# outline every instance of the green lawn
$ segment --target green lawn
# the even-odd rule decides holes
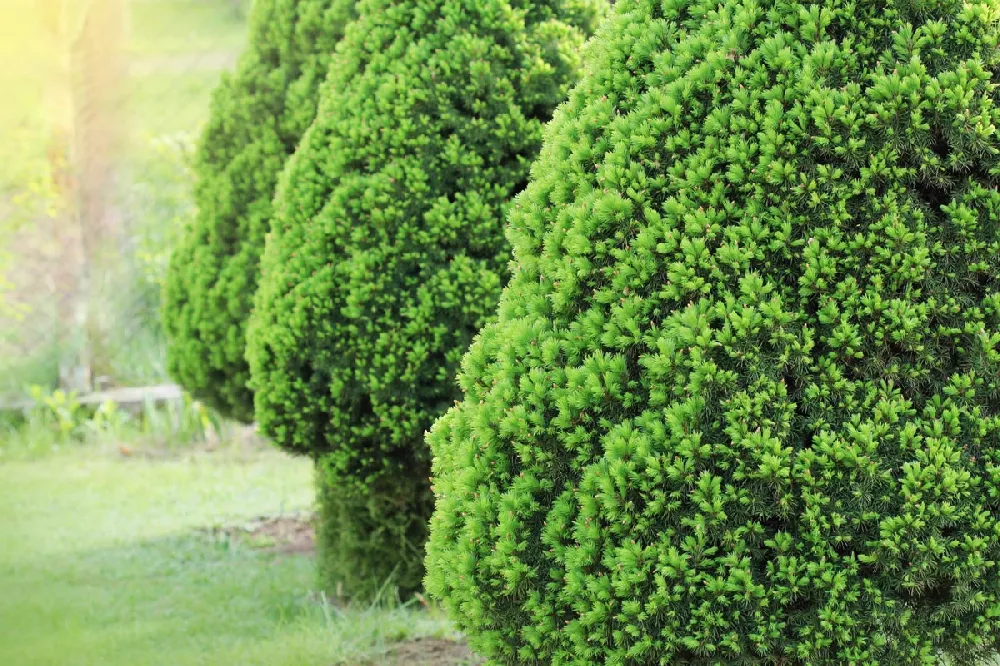
[[[127,105],[126,113],[132,132],[128,155],[141,155],[149,137],[180,132],[196,133],[208,113],[210,96],[223,72],[233,68],[246,40],[247,26],[244,17],[237,12],[235,0],[147,0],[131,4],[131,30],[128,57],[131,74],[126,93]]]
[[[133,56],[168,54],[186,54],[222,51],[240,50],[245,40],[245,10],[240,10],[244,3],[237,0],[144,0],[130,3],[132,28],[130,50]]]
[[[202,122],[207,118],[211,96],[220,78],[222,70],[211,68],[201,69],[194,68],[173,72],[156,72],[133,76],[129,81],[128,102],[125,116],[132,121],[133,134],[128,145],[128,155],[140,159],[149,155],[149,138],[180,133],[196,134]]]
[[[310,463],[270,451],[251,454],[204,453],[166,460],[141,459],[90,447],[31,460],[0,463],[0,664],[7,666],[144,666],[231,665],[304,666],[360,663],[363,654],[376,655],[394,640],[447,633],[447,625],[438,614],[398,606],[342,610],[321,603],[312,591],[313,564],[309,555],[270,554],[240,541],[213,536],[203,528],[241,523],[258,516],[299,512],[312,507]]]

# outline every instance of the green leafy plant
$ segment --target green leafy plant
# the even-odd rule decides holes
[[[10,121],[0,118],[0,131],[4,136],[6,158],[0,168],[0,316],[9,321],[19,321],[26,311],[23,303],[13,302],[9,295],[15,286],[9,273],[21,248],[14,248],[14,241],[18,234],[44,218],[52,218],[65,213],[65,203],[53,181],[52,171],[66,168],[65,161],[46,154],[42,133],[37,126],[11,126]],[[0,332],[0,338],[13,337],[9,331]]]
[[[147,401],[142,412],[142,433],[153,436],[162,444],[169,447],[186,446],[194,442],[202,442],[223,431],[223,420],[220,415],[186,393],[180,401],[169,401],[159,406]]]
[[[246,384],[249,376],[244,354],[246,321],[251,309],[258,276],[258,262],[272,218],[271,202],[279,172],[315,115],[317,94],[331,55],[354,8],[352,0],[264,0],[254,3],[250,19],[250,46],[242,56],[234,73],[225,77],[213,97],[211,114],[195,156],[197,214],[172,254],[165,287],[164,320],[168,335],[167,364],[169,373],[191,393],[228,417],[247,422],[253,421],[253,397]]]
[[[150,400],[141,405],[122,406],[109,399],[96,406],[85,404],[76,393],[57,390],[49,392],[37,386],[30,389],[35,404],[18,415],[5,413],[0,421],[0,428],[4,433],[2,449],[7,449],[11,455],[28,455],[43,454],[69,446],[89,444],[120,446],[131,452],[131,447],[146,448],[158,453],[168,450],[180,450],[229,435],[222,417],[185,393],[181,400],[167,401],[160,404]]]
[[[453,379],[461,354],[496,304],[510,255],[501,229],[510,198],[523,186],[541,143],[541,129],[576,77],[579,48],[599,11],[592,0],[364,0],[358,4],[359,18],[349,27],[322,91],[317,119],[286,166],[275,199],[276,214],[262,263],[261,283],[248,331],[248,351],[259,426],[283,448],[315,457],[342,502],[386,511],[391,530],[366,517],[341,528],[361,530],[350,541],[368,545],[353,554],[339,550],[344,566],[353,559],[373,560],[366,580],[343,580],[362,596],[391,575],[402,590],[411,591],[421,585],[421,567],[399,562],[422,548],[430,505],[429,458],[422,434],[458,395]],[[372,559],[371,543],[380,537],[387,540],[374,551],[386,556]],[[413,539],[408,548],[397,548],[400,533]]]
[[[129,414],[120,408],[119,404],[111,400],[105,400],[99,405],[90,418],[83,423],[83,427],[87,430],[87,436],[92,439],[99,440],[117,440],[123,438],[127,427],[131,425],[133,421]]]
[[[60,389],[47,393],[41,386],[32,386],[29,391],[30,395],[36,404],[31,417],[42,423],[51,424],[59,440],[65,443],[80,433],[86,413],[79,400],[78,393],[71,391],[67,392]]]
[[[1000,411],[1000,198],[999,7],[983,0],[620,1],[587,52],[586,75],[551,125],[531,183],[515,204],[508,229],[516,260],[495,321],[485,327],[465,357],[460,380],[465,396],[431,431],[436,505],[428,551],[428,586],[495,664],[898,666],[981,663],[1000,643]]]

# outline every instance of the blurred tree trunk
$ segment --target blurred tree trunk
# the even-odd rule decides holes
[[[127,24],[127,0],[89,0],[80,29],[72,44],[73,73],[74,145],[74,165],[77,176],[77,204],[83,252],[82,272],[80,278],[85,310],[83,326],[84,347],[90,382],[112,375],[110,352],[106,344],[105,325],[101,316],[107,309],[105,301],[108,297],[108,269],[122,257],[123,232],[119,213],[115,204],[115,184],[117,157],[121,146],[122,90],[125,73],[124,49]]]
[[[97,304],[102,267],[117,256],[121,239],[119,218],[114,205],[115,158],[120,145],[122,86],[125,73],[124,48],[127,17],[127,0],[91,0],[82,3],[71,0],[39,0],[53,55],[53,65],[46,83],[45,104],[49,129],[48,161],[57,199],[56,213],[50,221],[57,254],[56,268],[52,277],[56,311],[56,341],[60,350],[60,384],[67,388],[83,391],[91,389],[94,377],[111,370]]]

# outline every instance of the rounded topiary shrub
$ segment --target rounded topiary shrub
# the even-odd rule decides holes
[[[584,58],[585,76],[551,124],[530,185],[513,207],[508,233],[516,259],[495,320],[483,330],[464,359],[460,382],[466,396],[431,431],[436,502],[428,549],[428,586],[493,664],[862,665],[969,664],[994,649],[1000,636],[1000,231],[997,3],[953,0],[852,1],[620,0]]]
[[[359,594],[393,574],[395,585],[408,590],[421,585],[422,567],[402,566],[388,545],[377,558],[371,548],[349,549],[349,543],[397,543],[402,535],[416,535],[415,551],[421,553],[432,501],[428,481],[430,465],[423,432],[459,397],[454,378],[462,354],[497,302],[510,256],[502,230],[509,199],[526,184],[530,167],[540,148],[542,128],[575,79],[579,49],[598,12],[598,0],[362,0],[324,83],[318,116],[285,170],[275,201],[276,215],[262,262],[261,284],[247,339],[259,426],[282,447],[320,459],[338,502],[362,503],[373,510],[341,531],[357,530],[336,548],[343,555],[323,570],[357,569],[343,553],[353,550],[383,574],[347,581]],[[391,527],[377,525],[381,510]]]
[[[231,418],[248,422],[253,420],[253,396],[247,385],[250,376],[245,357],[245,330],[258,280],[258,264],[272,216],[272,196],[282,168],[315,115],[319,86],[325,76],[331,54],[353,12],[354,0],[256,0],[250,18],[250,40],[233,73],[224,76],[212,99],[211,112],[195,156],[197,216],[172,254],[165,290],[164,321],[168,336],[168,371],[185,389]]]

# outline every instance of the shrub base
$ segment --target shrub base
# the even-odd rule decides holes
[[[318,512],[316,539],[319,588],[339,599],[369,601],[395,589],[403,599],[422,589],[424,546],[427,537],[428,521],[433,509],[433,498],[426,473],[407,479],[393,479],[391,484],[384,482],[364,493],[337,482],[320,461],[317,465],[316,474]]]

